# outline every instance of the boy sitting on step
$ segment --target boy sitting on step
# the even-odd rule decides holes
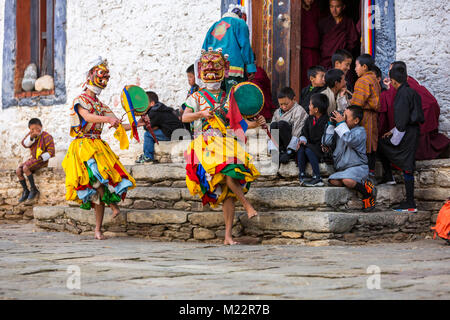
[[[368,178],[369,173],[368,160],[366,153],[366,133],[364,128],[360,124],[363,117],[363,109],[358,106],[352,105],[345,110],[343,115],[336,111],[332,115],[324,137],[324,144],[327,148],[333,145],[333,139],[336,139],[336,146],[333,154],[334,164],[336,172],[329,177],[329,184],[336,186],[345,186],[350,189],[354,189],[363,195],[363,211],[372,211],[375,207],[375,188]]]
[[[309,108],[308,107],[310,116],[308,117],[302,130],[301,136],[299,140],[297,157],[299,170],[299,177],[300,185],[315,187],[323,186],[324,184],[320,175],[319,162],[323,156],[321,145],[322,138],[328,121],[328,116],[327,111],[329,104],[328,98],[324,94],[316,93],[311,98]],[[306,181],[305,178],[306,161],[310,161],[313,171],[313,177],[312,181]]]
[[[29,148],[31,153],[31,158],[24,162],[17,168],[16,173],[23,188],[23,192],[19,202],[20,203],[27,200],[33,200],[38,196],[39,192],[35,184],[33,174],[34,173],[41,168],[48,166],[48,161],[50,158],[55,156],[55,148],[54,141],[51,135],[44,131],[42,131],[42,123],[38,118],[34,118],[29,121],[28,128],[29,126],[30,131],[22,141],[22,145],[26,148]],[[30,190],[28,189],[24,173],[26,176],[30,184]]]

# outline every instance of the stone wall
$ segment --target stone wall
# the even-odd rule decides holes
[[[408,1],[395,1],[396,26],[397,48],[396,59],[401,60],[406,62],[408,67],[408,73],[416,79],[430,91],[435,96],[439,103],[441,108],[440,125],[440,130],[450,136],[450,90],[448,84],[448,80],[450,73],[450,66],[448,62],[450,59],[450,52],[448,48],[450,29],[450,19],[449,21],[450,7],[447,1],[435,0],[426,1],[416,0]]]
[[[401,178],[397,175],[398,186],[378,185],[377,211],[368,213],[361,212],[361,201],[356,193],[345,188],[327,187],[313,188],[298,187],[296,168],[294,162],[282,167],[278,174],[264,175],[253,184],[248,197],[260,214],[259,218],[248,221],[242,207],[237,207],[238,212],[233,230],[236,236],[247,237],[249,241],[260,243],[285,244],[311,244],[347,242],[386,241],[402,241],[420,238],[431,235],[430,227],[435,221],[438,213],[444,202],[450,195],[450,160],[419,161],[416,177],[416,196],[419,212],[415,214],[399,214],[388,209],[404,199],[404,186],[401,182]],[[161,164],[157,165],[137,165],[128,168],[137,181],[137,187],[129,191],[126,200],[120,204],[124,211],[119,219],[111,220],[108,209],[103,229],[113,236],[135,236],[155,238],[166,241],[203,241],[220,242],[223,238],[224,226],[221,208],[212,209],[208,206],[203,206],[198,198],[191,196],[185,185],[185,172],[183,164]],[[93,211],[84,211],[74,206],[50,206],[43,204],[35,207],[35,224],[48,229],[85,234],[93,230],[95,223]],[[9,190],[8,194],[16,196],[20,193],[20,187],[12,181],[7,184],[0,180],[0,190]],[[320,168],[324,176],[328,176],[333,169],[323,163]],[[13,205],[15,198],[2,199],[3,205]],[[64,203],[61,192],[52,204]]]

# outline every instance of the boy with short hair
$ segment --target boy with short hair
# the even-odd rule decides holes
[[[407,74],[406,69],[402,66],[395,66],[390,70],[389,75],[391,80],[391,84],[397,91],[394,103],[394,115],[395,127],[390,131],[384,134],[379,144],[379,154],[382,161],[384,172],[384,176],[392,176],[391,163],[395,164],[403,171],[404,175],[406,194],[406,201],[403,201],[393,210],[401,212],[417,212],[417,208],[414,199],[414,183],[415,155],[418,147],[420,136],[420,124],[424,122],[424,114],[422,108],[422,103],[420,95],[410,87],[407,81]]]
[[[328,122],[328,116],[327,111],[329,102],[327,97],[323,94],[315,94],[311,97],[309,109],[309,116],[304,125],[298,146],[297,161],[298,159],[299,177],[300,185],[315,187],[324,185],[320,173],[319,162],[323,155],[321,147],[321,143],[325,128]],[[306,181],[305,169],[307,160],[310,162],[313,170],[313,179],[310,181]]]
[[[23,192],[19,202],[20,203],[26,200],[32,200],[38,196],[39,192],[35,184],[33,174],[35,172],[41,168],[48,166],[48,161],[50,158],[55,156],[55,148],[53,139],[51,135],[44,131],[42,131],[42,122],[37,118],[32,118],[28,124],[29,132],[22,141],[22,145],[26,148],[29,148],[31,153],[31,158],[20,165],[16,171],[16,173],[23,188]],[[27,177],[30,184],[30,190],[28,189],[24,175],[24,172]]]
[[[345,76],[344,72],[338,69],[332,69],[326,72],[325,78],[326,88],[322,93],[322,94],[326,95],[329,101],[329,106],[327,112],[329,116],[334,110],[343,111],[347,107],[348,103],[346,96],[346,83]]]
[[[149,118],[152,129],[155,136],[158,141],[170,141],[173,131],[183,128],[183,124],[176,114],[174,109],[167,106],[160,102],[157,93],[150,91],[146,91],[147,95],[149,99],[150,107],[146,114]],[[144,144],[143,149],[144,153],[134,162],[138,163],[142,163],[157,162],[154,157],[154,149],[155,139],[144,124],[142,117],[138,122],[138,126],[144,126],[145,133],[144,136]],[[129,130],[128,125],[124,125],[125,130]]]
[[[279,153],[279,161],[284,164],[289,162],[290,159],[294,157],[297,150],[298,139],[299,139],[305,122],[308,116],[304,109],[295,101],[295,94],[292,88],[288,87],[284,87],[278,94],[278,100],[280,107],[274,113],[270,126],[270,130],[279,129],[279,145],[277,148],[271,140],[268,141],[268,150],[274,158],[277,150]]]
[[[186,98],[188,97],[195,92],[199,91],[199,87],[196,83],[195,72],[194,67],[194,63],[187,68],[186,72],[189,86],[190,86],[190,90],[189,88]]]
[[[350,71],[352,60],[353,62],[353,57],[350,52],[344,49],[339,49],[333,54],[332,59],[332,64],[333,68],[341,70],[344,72],[345,76],[347,76],[348,71]]]
[[[336,146],[333,153],[334,164],[336,172],[329,177],[329,183],[335,186],[345,186],[350,189],[354,189],[363,195],[363,211],[369,211],[375,209],[375,200],[376,192],[375,188],[371,182],[367,180],[369,172],[366,151],[366,133],[364,128],[360,124],[364,114],[362,108],[358,106],[352,105],[345,110],[343,115],[335,111],[330,119],[331,120],[325,134],[324,145],[328,147],[332,146],[334,137],[336,140]]]
[[[300,105],[305,109],[306,113],[309,113],[309,106],[312,95],[318,93],[322,92],[325,88],[325,69],[321,66],[313,66],[308,69],[307,75],[311,83],[312,84],[302,89],[300,99]]]
[[[366,129],[366,151],[369,163],[369,175],[372,180],[375,181],[375,170],[376,154],[378,143],[378,111],[380,107],[380,101],[381,89],[380,84],[376,78],[376,74],[373,70],[375,65],[373,57],[368,54],[363,54],[356,59],[356,65],[355,70],[359,78],[356,82],[352,99],[350,104],[361,106],[365,114],[360,125]]]

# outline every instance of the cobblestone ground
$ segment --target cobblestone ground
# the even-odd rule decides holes
[[[30,224],[22,225],[0,225],[0,298],[9,299],[226,299],[448,299],[450,295],[450,248],[438,240],[425,240],[411,243],[350,246],[317,247],[244,245],[229,247],[196,243],[167,243],[134,238],[117,238],[100,241],[65,233],[46,232]],[[77,284],[76,279],[78,267],[80,271],[80,289],[69,289]],[[379,277],[381,289],[368,289],[367,283],[375,286]],[[378,266],[369,271],[374,272],[379,268],[381,274],[368,273],[368,267],[372,265]]]

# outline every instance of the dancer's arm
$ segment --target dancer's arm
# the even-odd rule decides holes
[[[187,107],[183,114],[182,118],[182,122],[185,123],[190,123],[196,120],[204,118],[209,119],[213,117],[213,115],[207,110],[197,112],[193,112],[192,109],[188,108]]]
[[[101,116],[90,113],[89,111],[83,108],[78,108],[78,113],[85,121],[93,123],[108,123],[113,127],[117,128],[121,121],[118,118],[110,116]]]
[[[256,128],[260,126],[263,127],[266,123],[266,121],[264,117],[260,115],[257,119],[256,121],[250,121],[246,119],[245,118],[246,123],[247,121],[248,129],[252,129]]]

